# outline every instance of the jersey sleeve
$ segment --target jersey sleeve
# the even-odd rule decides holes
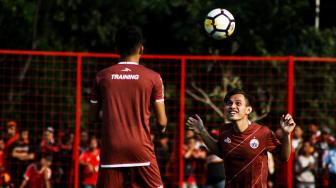
[[[80,161],[86,161],[86,155],[87,157],[86,151],[82,153],[79,158]]]
[[[29,165],[26,170],[24,174],[24,178],[27,180],[29,180],[31,178],[33,170],[33,166],[31,165]]]
[[[91,93],[89,97],[89,100],[91,104],[95,104],[99,103],[99,89],[98,87],[97,76],[94,80],[92,89]]]
[[[280,144],[281,146],[281,144],[279,140],[276,136],[274,132],[270,130],[268,130],[267,137],[267,146],[266,146],[268,151],[272,151],[278,147]]]
[[[164,87],[162,79],[160,75],[159,75],[155,77],[154,83],[153,94],[153,98],[155,102],[163,102],[164,100]]]

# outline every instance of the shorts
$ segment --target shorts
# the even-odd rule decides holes
[[[149,166],[131,167],[109,168],[100,168],[98,174],[97,188],[163,188],[163,185],[157,163],[154,161]]]

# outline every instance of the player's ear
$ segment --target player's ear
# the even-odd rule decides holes
[[[253,110],[251,106],[248,106],[246,109],[247,114],[250,114],[252,111]]]

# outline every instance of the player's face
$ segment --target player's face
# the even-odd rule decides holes
[[[12,136],[16,134],[16,127],[12,126],[7,128],[8,135]]]
[[[303,145],[303,150],[305,154],[310,154],[311,148],[311,146],[309,142],[305,142]]]
[[[81,134],[80,139],[82,143],[87,143],[87,142],[89,139],[88,133],[86,132],[81,132]]]
[[[51,161],[44,158],[42,158],[40,162],[41,166],[48,167],[50,167],[52,163]]]
[[[29,139],[29,132],[27,131],[22,131],[21,134],[22,139],[27,140]]]
[[[303,132],[301,128],[299,127],[295,127],[293,136],[296,138],[301,138],[303,134]]]
[[[248,114],[252,111],[252,108],[251,107],[247,105],[247,102],[243,94],[237,94],[232,96],[231,96],[228,102],[224,104],[225,106],[225,113],[228,120],[233,121],[237,121],[248,118]]]
[[[313,124],[309,124],[308,126],[308,130],[312,133],[316,133],[318,130],[318,129],[317,125]]]
[[[45,137],[47,141],[52,141],[54,137],[53,138],[53,133],[52,133],[48,131],[45,132]]]
[[[196,140],[193,138],[189,138],[188,141],[188,147],[190,148],[194,148],[196,144]]]
[[[90,144],[91,149],[96,149],[98,147],[98,143],[96,139],[91,139]]]

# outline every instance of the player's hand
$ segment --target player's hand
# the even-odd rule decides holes
[[[162,126],[161,133],[166,133],[166,127],[168,126],[164,126],[163,128]]]
[[[194,117],[190,116],[187,121],[186,124],[187,125],[189,129],[193,130],[196,134],[200,134],[201,132],[205,130],[205,128],[202,120],[196,113]]]
[[[91,164],[88,164],[87,166],[90,173],[94,173],[95,171],[94,165],[93,167]]]
[[[282,115],[281,120],[280,118],[280,123],[281,127],[284,132],[284,133],[289,134],[294,130],[296,124],[293,119],[291,115],[289,114],[285,114],[287,115]]]

